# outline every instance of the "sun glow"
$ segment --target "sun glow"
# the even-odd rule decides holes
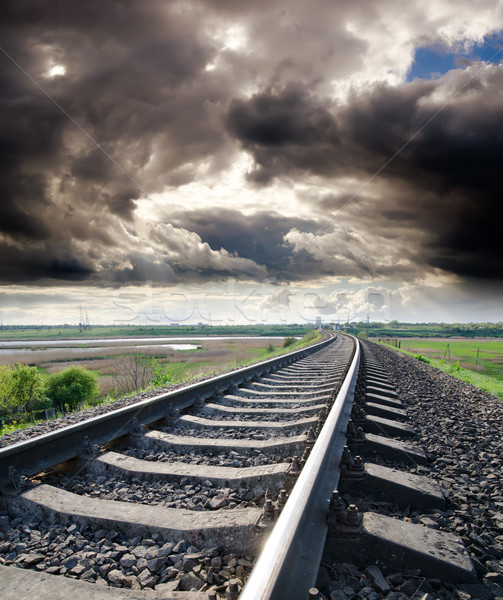
[[[66,67],[63,65],[59,64],[55,64],[49,69],[48,74],[48,76],[53,78],[56,77],[64,76],[66,73]]]

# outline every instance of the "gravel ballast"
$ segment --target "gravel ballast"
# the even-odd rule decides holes
[[[324,598],[336,600],[366,599],[371,600],[434,600],[441,597],[450,600],[503,600],[503,402],[493,396],[406,355],[370,342],[364,342],[364,348],[381,362],[396,390],[418,435],[416,442],[425,450],[430,462],[428,467],[401,467],[436,479],[444,491],[447,501],[446,509],[427,512],[417,512],[388,503],[371,503],[361,498],[360,507],[457,535],[463,539],[478,574],[478,583],[455,585],[439,579],[427,579],[413,567],[400,573],[386,571],[386,565],[367,565],[359,567],[347,564],[322,565],[318,583]],[[136,588],[169,585],[178,590],[210,584],[219,586],[219,593],[224,595],[229,577],[238,577],[243,583],[253,558],[225,555],[215,548],[173,547],[162,543],[160,539],[126,539],[113,532],[95,529],[82,530],[36,522],[26,525],[5,515],[0,522],[0,562],[61,574],[102,584]],[[257,502],[257,498],[238,494],[232,498],[227,491],[185,482],[162,490],[135,484],[136,489],[113,481],[111,489],[89,488],[92,482],[83,477],[71,484],[83,486],[75,492],[87,494],[113,493],[128,498],[138,492],[150,502],[166,501],[186,505],[192,503],[201,510],[217,510],[209,503],[224,498],[227,508],[233,502]],[[270,460],[260,454],[223,453],[219,455],[194,455],[186,462],[201,461],[207,465],[249,466],[249,461],[264,463]],[[195,437],[221,437],[265,439],[273,432],[260,430],[207,432],[181,425],[179,421],[165,430]],[[139,449],[133,453],[147,460],[172,460],[179,454],[170,450],[160,455]],[[103,407],[67,418],[88,418]],[[144,399],[147,394],[127,400],[131,403]],[[382,463],[394,466],[389,460]]]
[[[372,342],[363,342],[365,352],[379,361],[391,380],[418,434],[417,442],[426,452],[430,462],[428,469],[412,468],[412,472],[427,472],[428,476],[437,480],[443,490],[447,500],[447,508],[426,513],[414,512],[410,508],[401,509],[390,503],[372,503],[357,499],[361,509],[375,511],[439,530],[453,533],[461,537],[469,553],[478,575],[478,582],[469,584],[454,584],[438,579],[425,579],[411,564],[411,569],[402,573],[387,572],[385,565],[369,565],[365,568],[339,564],[322,566],[318,580],[318,585],[326,597],[335,600],[349,600],[356,598],[398,600],[446,598],[456,600],[490,600],[503,598],[503,402],[495,397],[413,358]]]

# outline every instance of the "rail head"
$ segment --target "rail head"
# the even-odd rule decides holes
[[[327,533],[326,517],[332,492],[337,486],[340,474],[339,463],[346,437],[345,433],[351,409],[360,361],[360,348],[358,340],[351,336],[356,346],[348,372],[334,402],[331,410],[305,465],[266,543],[240,596],[240,600],[307,600],[309,588],[314,585]]]

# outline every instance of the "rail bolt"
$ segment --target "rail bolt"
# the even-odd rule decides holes
[[[344,524],[348,527],[355,530],[355,531],[359,531],[362,523],[362,516],[358,509],[356,505],[352,504],[349,505],[344,514]]]
[[[290,472],[293,473],[298,473],[300,470],[301,469],[299,459],[296,455],[292,459]]]
[[[351,470],[353,463],[353,458],[350,450],[348,446],[346,445],[345,444],[340,462],[341,470]]]
[[[331,498],[328,519],[328,528],[330,537],[345,538],[354,538],[359,536],[362,532],[362,516],[355,505],[351,505],[346,509],[342,500],[338,492],[334,491]]]
[[[344,503],[338,491],[334,490],[331,497],[329,507],[329,522],[337,522],[342,523],[344,519],[344,516],[346,508]]]
[[[364,410],[359,406],[356,404],[354,404],[351,413],[351,418],[353,422],[358,423],[364,422],[366,418],[366,414]]]
[[[274,506],[272,502],[269,498],[266,498],[263,509],[263,517],[264,521],[270,521],[274,520],[275,516]]]
[[[350,450],[345,447],[341,461],[341,478],[348,479],[362,479],[366,477],[365,464],[362,458],[358,455],[355,457],[352,456]]]
[[[365,435],[364,431],[362,427],[357,427],[356,434],[356,441],[365,441]]]
[[[355,472],[364,472],[365,470],[365,464],[361,456],[357,455],[354,460],[353,463],[352,470]]]
[[[226,592],[226,600],[237,600],[237,599],[239,595],[239,583],[238,579],[234,578],[229,580]]]
[[[366,438],[362,427],[355,428],[353,424],[350,421],[347,432],[347,437],[348,445],[360,444],[365,442]]]
[[[287,499],[287,493],[285,489],[281,489],[277,499],[277,505],[280,510],[285,506]]]

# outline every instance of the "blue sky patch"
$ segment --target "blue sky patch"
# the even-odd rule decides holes
[[[407,81],[411,81],[416,78],[425,79],[435,79],[446,73],[447,71],[458,68],[464,68],[473,61],[481,61],[499,63],[503,58],[503,31],[499,33],[485,38],[483,42],[473,46],[466,52],[462,50],[455,52],[444,46],[439,46],[417,47],[415,54],[414,61],[408,74]]]

